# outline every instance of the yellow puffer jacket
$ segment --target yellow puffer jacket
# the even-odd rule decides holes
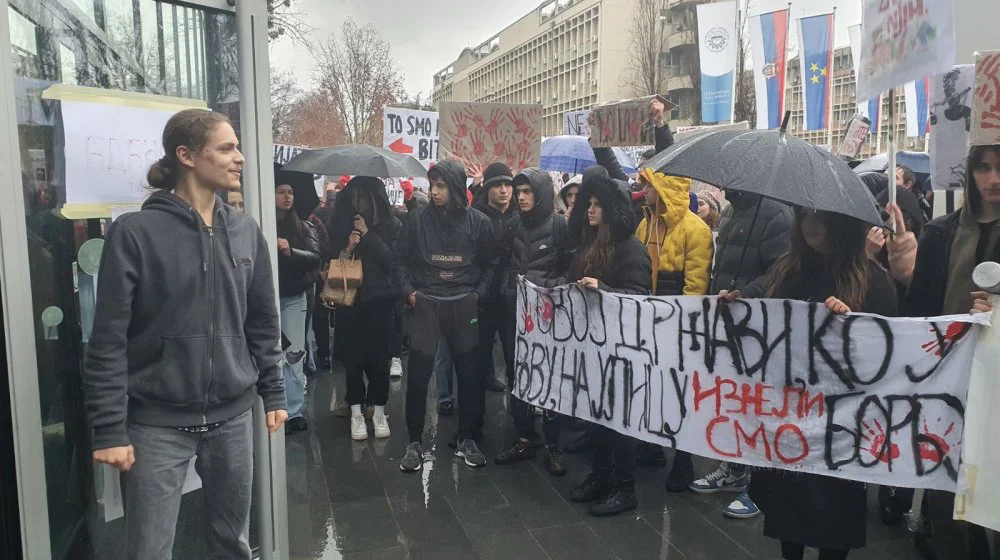
[[[648,246],[653,245],[658,246],[659,262],[653,262],[653,289],[656,294],[658,277],[663,272],[682,273],[684,278],[683,295],[706,295],[709,284],[709,277],[713,255],[713,238],[711,229],[690,208],[690,179],[664,175],[646,167],[640,174],[653,186],[660,198],[658,209],[644,208],[644,218],[636,230],[636,237]],[[662,212],[655,216],[656,211]]]

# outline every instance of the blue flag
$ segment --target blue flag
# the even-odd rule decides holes
[[[829,125],[828,119],[833,67],[834,16],[833,13],[799,19],[799,37],[805,130],[817,130],[826,129]]]

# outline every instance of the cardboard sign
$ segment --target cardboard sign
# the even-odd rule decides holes
[[[856,158],[869,134],[871,123],[869,119],[859,114],[855,114],[851,119],[848,124],[845,137],[838,151],[838,156],[850,159]]]
[[[972,119],[971,142],[972,146],[1000,144],[1000,51],[976,52],[974,101]]]
[[[724,305],[715,297],[652,297],[603,292],[570,285],[545,290],[522,280],[518,283],[515,397],[529,404],[593,422],[634,438],[725,461],[901,487],[955,490],[962,453],[965,405],[979,329],[990,317],[970,315],[914,319],[895,319],[865,314],[831,315],[821,303],[780,300],[746,300]]]
[[[594,147],[619,147],[655,144],[655,134],[649,106],[652,100],[656,99],[665,105],[665,112],[669,113],[676,105],[667,99],[660,96],[650,96],[642,98],[604,103],[592,109],[588,119],[591,141]]]
[[[590,136],[590,127],[588,121],[591,111],[587,110],[583,111],[564,112],[564,119],[563,134],[577,136]]]
[[[439,145],[439,112],[423,111],[390,107],[386,107],[384,111],[383,147],[397,153],[409,155],[417,159],[427,169],[438,161]]]
[[[457,159],[465,164],[467,169],[474,167],[484,168],[495,162],[505,162],[515,171],[539,165],[540,158],[542,119],[542,105],[497,104],[458,102],[446,102],[441,104],[440,119],[440,150],[443,158]]]
[[[950,70],[955,63],[956,51],[955,24],[955,0],[863,0],[862,29],[860,60],[857,77],[857,99],[871,99],[897,86]]]
[[[931,98],[929,111],[930,131],[931,184],[934,190],[960,190],[964,188],[966,173],[966,162],[969,146],[972,115],[974,72],[974,65],[968,64],[956,66],[946,73],[935,76],[930,79]]]

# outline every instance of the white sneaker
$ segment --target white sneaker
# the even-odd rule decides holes
[[[369,436],[366,423],[364,416],[359,414],[360,415],[352,415],[351,422],[351,436],[354,441],[361,441],[366,440]]]
[[[393,357],[391,361],[390,371],[389,374],[391,378],[398,378],[402,377],[403,373],[402,365],[400,357]]]
[[[374,434],[377,439],[385,439],[390,437],[390,429],[385,415],[375,415],[373,418]]]

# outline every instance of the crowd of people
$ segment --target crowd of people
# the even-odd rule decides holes
[[[86,364],[85,398],[96,460],[127,472],[125,487],[130,558],[169,558],[187,461],[194,457],[206,491],[208,542],[213,555],[247,558],[253,447],[250,412],[256,394],[263,397],[269,430],[308,430],[303,414],[307,370],[323,370],[338,359],[346,375],[344,402],[331,402],[332,413],[349,418],[351,439],[390,438],[386,408],[391,378],[405,376],[405,424],[408,442],[398,467],[407,474],[423,470],[424,424],[431,378],[436,380],[438,414],[459,416],[452,444],[455,456],[474,469],[488,464],[482,449],[486,391],[510,392],[514,384],[516,282],[522,277],[542,287],[575,283],[587,289],[651,295],[717,295],[724,301],[764,297],[823,302],[834,313],[865,312],[888,316],[931,316],[992,310],[986,294],[974,290],[970,272],[980,262],[1000,259],[1000,145],[971,149],[963,208],[930,221],[912,188],[912,172],[902,168],[897,204],[887,204],[889,179],[883,172],[861,175],[892,228],[880,228],[840,214],[791,207],[747,193],[693,188],[691,181],[642,166],[634,181],[625,174],[609,149],[594,149],[598,164],[577,176],[560,177],[558,193],[550,172],[495,163],[481,171],[443,160],[427,171],[428,193],[407,187],[405,207],[391,206],[384,181],[373,177],[342,178],[316,209],[297,211],[293,176],[276,168],[278,294],[274,294],[266,240],[254,221],[241,213],[240,173],[243,163],[231,125],[217,113],[185,110],[170,120],[162,138],[166,154],[148,173],[154,192],[140,212],[119,218],[107,234],[98,293],[97,315]],[[800,560],[806,547],[818,548],[820,560],[840,559],[866,544],[866,488],[861,482],[724,463],[704,477],[696,478],[691,455],[675,449],[664,483],[668,492],[733,492],[738,496],[722,513],[738,519],[765,514],[764,534],[780,541],[783,559]],[[500,466],[532,459],[541,451],[544,468],[554,477],[567,474],[562,452],[590,453],[592,471],[568,496],[601,517],[636,509],[635,466],[665,467],[664,448],[634,440],[607,427],[540,412],[525,403],[509,396],[515,438],[492,460]],[[896,525],[911,508],[924,511],[937,560],[989,558],[991,541],[983,529],[951,519],[955,494],[928,490],[922,504],[912,504],[912,491],[887,488],[879,492],[881,521]],[[321,298],[323,262],[360,260],[364,276],[354,304],[330,309]],[[662,105],[652,102],[657,144],[645,161],[674,142]],[[498,379],[492,357],[499,338],[505,376]],[[559,441],[568,428],[584,429],[572,442]]]

